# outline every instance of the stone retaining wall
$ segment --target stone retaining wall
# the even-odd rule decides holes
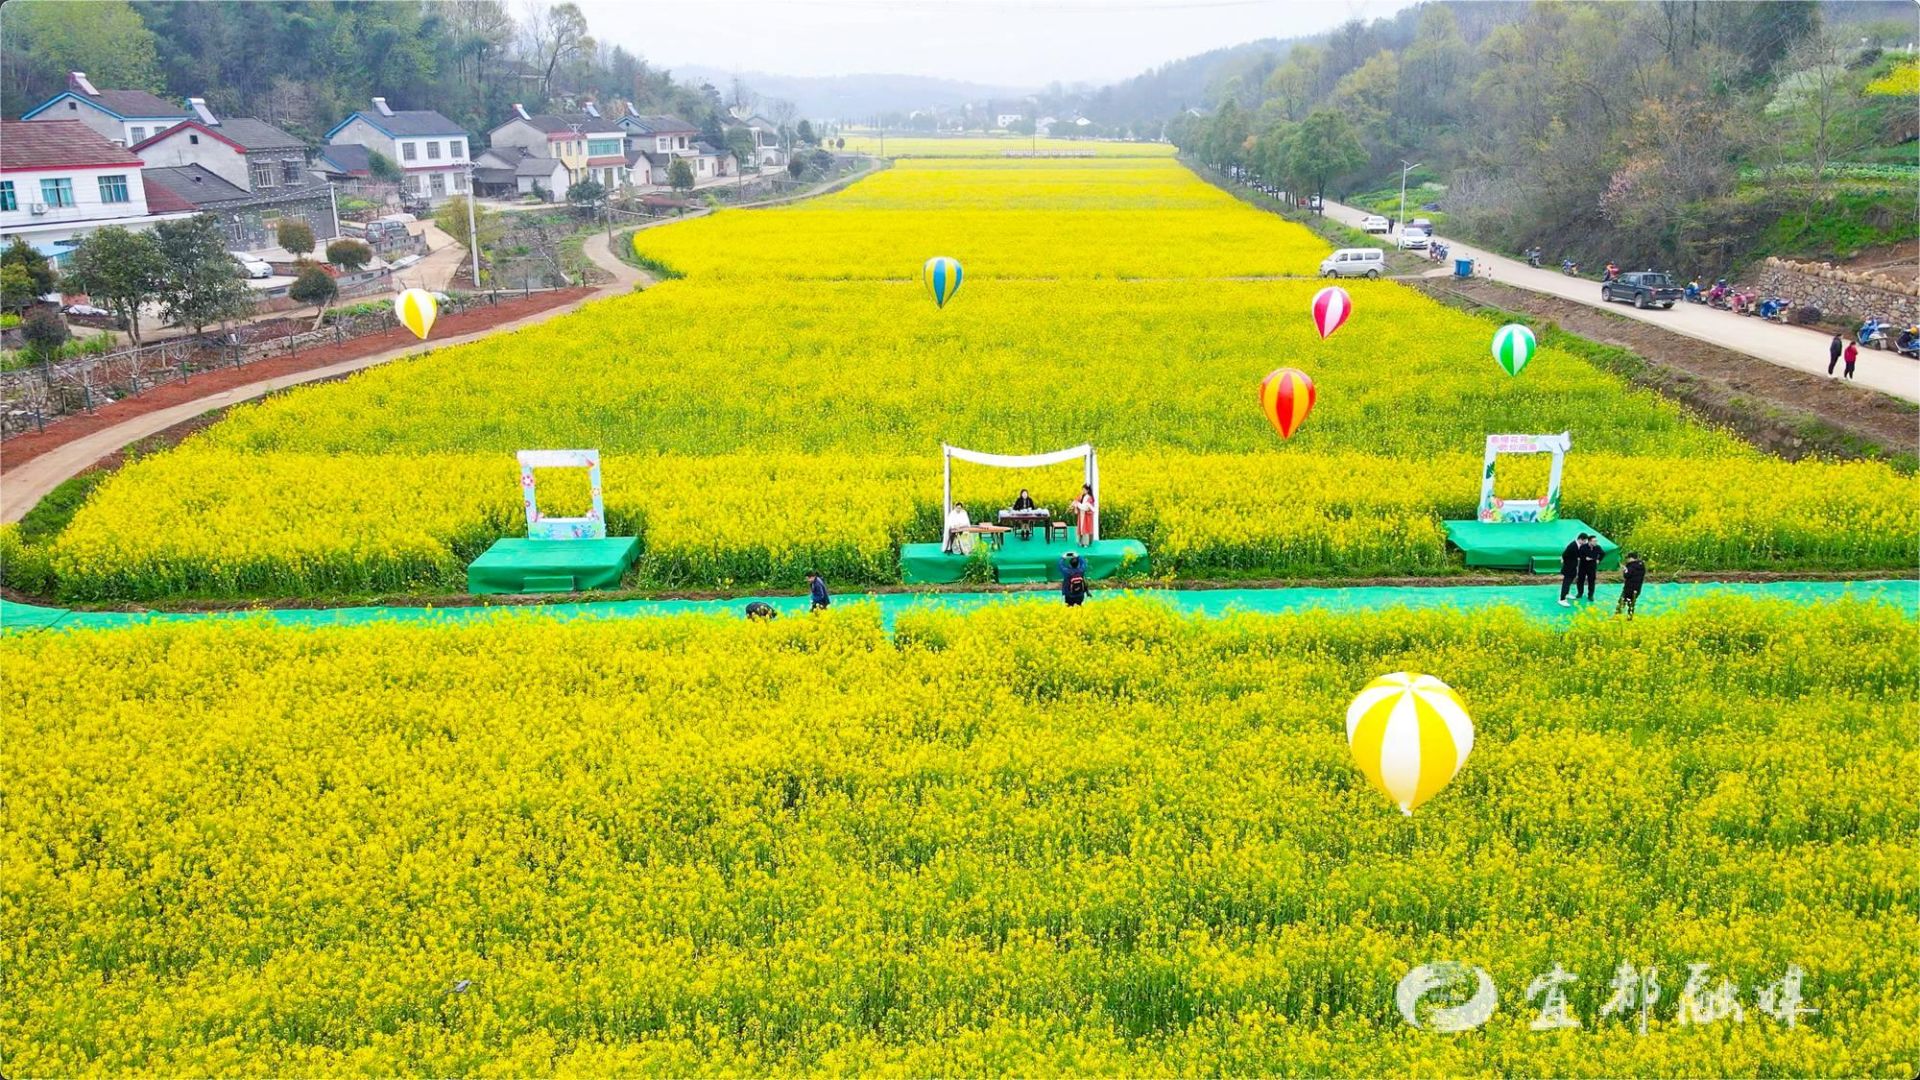
[[[1910,277],[1904,280],[1882,274],[1849,271],[1826,263],[1801,263],[1769,257],[1754,275],[1752,287],[1763,296],[1785,296],[1798,305],[1811,305],[1820,309],[1826,322],[1860,321],[1870,316],[1885,319],[1899,325],[1920,324],[1920,279]]]

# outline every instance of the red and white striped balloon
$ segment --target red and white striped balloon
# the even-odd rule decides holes
[[[1311,307],[1313,319],[1322,339],[1326,339],[1344,324],[1351,312],[1352,307],[1350,298],[1345,290],[1335,285],[1321,290],[1314,296]]]

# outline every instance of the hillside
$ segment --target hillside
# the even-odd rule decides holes
[[[949,109],[994,98],[1018,98],[1032,90],[922,76],[878,73],[820,77],[780,75],[756,71],[741,72],[693,64],[674,67],[675,75],[696,82],[707,82],[724,90],[738,77],[763,101],[777,99],[793,102],[802,117],[854,119],[881,113],[936,108]]]

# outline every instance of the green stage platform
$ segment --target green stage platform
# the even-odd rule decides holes
[[[475,594],[502,594],[569,591],[616,587],[639,553],[637,537],[614,537],[599,539],[541,540],[522,538],[502,538],[468,566],[468,592]]]
[[[1449,542],[1461,549],[1468,567],[1522,570],[1545,574],[1559,574],[1561,553],[1581,532],[1597,536],[1603,553],[1600,570],[1616,570],[1622,560],[1619,546],[1599,533],[1597,529],[1577,519],[1562,519],[1544,523],[1519,522],[1491,523],[1474,520],[1448,520],[1443,523]]]
[[[989,551],[995,580],[1002,583],[1027,583],[1059,580],[1058,561],[1067,551],[1076,551],[1088,563],[1088,580],[1110,579],[1119,573],[1124,562],[1132,572],[1144,573],[1150,570],[1147,550],[1139,541],[1126,539],[1101,540],[1085,547],[1070,539],[1048,543],[1043,530],[1035,530],[1031,539],[1023,540],[1016,534],[1007,534],[1003,546]],[[945,553],[938,542],[902,545],[902,578],[906,584],[950,584],[963,580],[970,557]],[[984,548],[987,542],[983,536],[978,543]]]

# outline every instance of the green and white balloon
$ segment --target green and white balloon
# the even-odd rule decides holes
[[[1537,348],[1535,338],[1530,329],[1520,324],[1508,324],[1501,327],[1492,338],[1492,354],[1506,373],[1510,376],[1517,376],[1530,360]]]

